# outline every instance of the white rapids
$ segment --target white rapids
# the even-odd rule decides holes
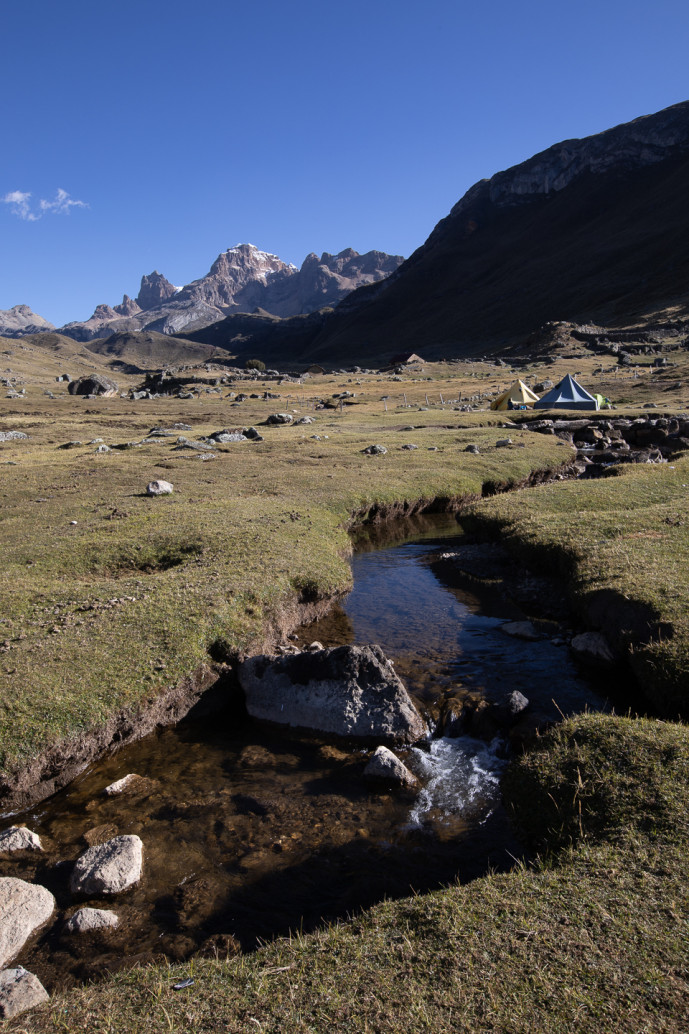
[[[408,828],[422,828],[430,823],[444,825],[458,819],[479,818],[480,823],[486,821],[500,798],[499,780],[508,761],[498,753],[504,746],[503,741],[496,739],[489,743],[467,736],[453,738],[442,738],[432,741],[429,752],[414,749],[412,765],[415,772],[425,784],[416,799],[409,815]]]

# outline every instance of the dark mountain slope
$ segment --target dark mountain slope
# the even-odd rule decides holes
[[[585,139],[565,141],[518,165],[472,187],[415,253],[386,281],[360,288],[341,302],[315,335],[313,323],[302,339],[292,331],[288,336],[292,359],[371,362],[408,349],[430,357],[471,355],[515,344],[550,319],[618,325],[640,321],[671,305],[687,314],[689,303],[689,101]],[[282,343],[274,328],[263,341],[258,333],[243,343],[247,349],[275,360]],[[222,344],[222,331],[219,323],[212,343]]]

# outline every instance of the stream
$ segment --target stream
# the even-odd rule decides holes
[[[252,948],[267,939],[341,919],[385,897],[397,897],[510,867],[525,851],[516,840],[500,802],[499,778],[510,753],[503,738],[437,737],[425,749],[409,748],[398,753],[422,780],[421,792],[372,793],[361,775],[371,751],[259,727],[233,706],[204,717],[194,716],[107,756],[54,796],[1,825],[25,824],[42,837],[45,853],[3,858],[2,874],[42,883],[56,895],[60,916],[17,961],[37,975],[49,990],[96,977],[121,967],[166,957],[182,961],[196,952],[220,956]],[[455,517],[440,515],[393,523],[359,536],[352,562],[354,591],[324,619],[298,630],[298,644],[379,643],[422,710],[434,714],[442,697],[464,701],[497,700],[516,688],[526,696],[539,721],[556,720],[561,714],[606,706],[599,690],[576,669],[553,621],[537,623],[544,637],[533,643],[505,634],[501,625],[530,616],[489,580],[437,577],[437,561],[464,541]],[[76,909],[67,888],[73,862],[88,845],[133,832],[144,841],[144,877],[136,887],[112,900],[94,899],[77,903],[114,910],[120,918],[118,929],[86,935],[65,934],[62,918]],[[141,777],[128,794],[104,797],[103,788],[130,772]]]

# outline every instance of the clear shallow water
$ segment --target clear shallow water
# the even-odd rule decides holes
[[[110,903],[95,899],[81,904],[112,908],[122,917],[119,931],[87,941],[62,935],[60,921],[18,960],[51,987],[93,977],[120,966],[158,957],[186,958],[199,949],[211,953],[252,947],[261,940],[343,917],[386,896],[398,896],[510,866],[521,853],[500,806],[499,777],[505,763],[503,745],[467,738],[434,740],[429,751],[409,750],[402,756],[425,784],[419,794],[371,794],[361,776],[368,753],[260,728],[233,709],[202,720],[189,719],[101,760],[62,792],[23,815],[2,823],[24,822],[45,838],[46,854],[38,858],[3,861],[2,874],[37,880],[52,889],[63,913],[75,910],[67,889],[71,865],[87,844],[134,832],[144,840],[145,872],[140,885]],[[499,631],[503,621],[524,616],[511,604],[489,593],[481,599],[471,590],[444,587],[431,570],[432,559],[455,543],[443,538],[459,529],[448,517],[402,525],[397,544],[380,550],[378,541],[363,542],[353,559],[354,591],[326,620],[301,629],[301,643],[379,642],[421,706],[432,708],[445,690],[473,700],[519,688],[545,716],[566,710],[598,705],[599,699],[571,666],[565,649],[549,642],[523,643]],[[131,771],[145,778],[135,794],[104,798],[103,787]]]

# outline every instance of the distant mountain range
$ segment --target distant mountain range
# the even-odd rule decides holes
[[[590,137],[556,144],[525,162],[474,185],[435,228],[426,242],[385,281],[360,288],[346,297],[332,313],[282,321],[231,316],[191,338],[276,362],[284,352],[296,361],[369,363],[404,351],[419,352],[428,359],[492,353],[524,343],[546,322],[562,320],[619,327],[666,319],[687,320],[689,312],[689,101]]]
[[[289,317],[336,305],[348,294],[359,286],[380,281],[399,267],[404,258],[374,251],[361,255],[349,248],[336,255],[310,253],[299,268],[249,244],[240,244],[218,255],[207,275],[183,287],[176,287],[157,271],[142,277],[140,290],[135,300],[125,295],[120,305],[99,304],[89,320],[70,322],[58,331],[79,341],[87,341],[117,333],[146,329],[172,335],[201,328],[219,321],[232,312],[250,313],[258,310],[276,317]],[[0,312],[0,336],[11,337],[55,330],[54,326],[23,304]]]

